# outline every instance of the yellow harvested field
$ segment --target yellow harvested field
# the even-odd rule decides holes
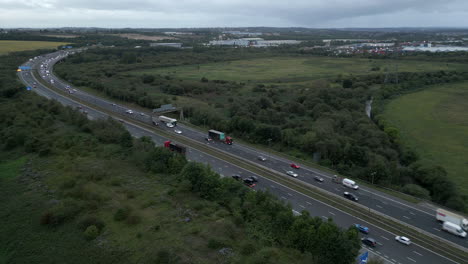
[[[59,46],[68,44],[70,43],[60,42],[38,41],[26,41],[6,40],[1,40],[0,43],[0,55],[5,54],[12,52],[19,51],[31,50],[40,49],[45,49],[56,48]]]

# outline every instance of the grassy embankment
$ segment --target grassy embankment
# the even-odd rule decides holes
[[[69,43],[61,42],[38,41],[25,41],[5,40],[0,40],[0,55],[7,54],[11,52],[22,51],[30,50],[43,49],[57,48],[59,46],[68,44]]]
[[[417,152],[422,158],[424,162],[442,165],[447,170],[449,177],[453,180],[463,193],[468,193],[468,177],[465,176],[468,169],[468,106],[466,102],[468,101],[468,82],[463,83],[443,85],[417,92],[401,96],[391,101],[385,108],[384,115],[389,122],[400,130],[400,136],[403,143],[409,146]]]
[[[390,60],[374,60],[355,58],[344,58],[310,57],[306,58],[296,57],[275,57],[271,58],[264,58],[213,63],[152,69],[140,71],[137,73],[146,74],[153,74],[170,75],[176,78],[185,79],[199,80],[203,77],[213,80],[220,80],[243,81],[249,80],[266,83],[281,80],[288,82],[299,82],[330,77],[334,77],[340,74],[353,74],[355,75],[377,73],[384,73],[386,68],[393,68],[394,62]],[[449,64],[442,62],[436,63],[424,61],[402,61],[397,62],[400,72],[413,72],[463,69],[463,64],[453,63]]]

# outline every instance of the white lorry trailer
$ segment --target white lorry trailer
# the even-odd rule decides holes
[[[169,127],[173,127],[177,125],[177,120],[175,119],[164,116],[159,116],[157,119],[153,117],[152,120],[153,120],[153,124],[157,125],[157,121],[164,123]]]
[[[437,209],[436,218],[438,221],[443,222],[449,222],[455,224],[459,226],[466,231],[468,231],[468,220],[462,216],[443,209]]]

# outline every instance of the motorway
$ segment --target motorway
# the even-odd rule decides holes
[[[268,179],[261,178],[256,188],[269,191],[280,199],[291,204],[296,212],[307,210],[313,216],[317,216],[325,219],[332,218],[340,226],[345,228],[356,222],[368,226],[371,230],[370,236],[376,239],[380,245],[370,251],[392,263],[455,263],[417,245],[405,246],[394,241],[394,236],[399,234],[393,234],[364,222],[348,214],[314,199]],[[362,189],[353,192],[360,198],[359,202],[377,211],[383,212],[409,224],[417,223],[417,226],[425,230],[438,235],[462,245],[466,247],[466,241],[440,231],[440,226],[435,220],[435,213],[433,209],[417,206],[376,191]],[[182,135],[247,159],[281,172],[292,169],[288,165],[292,162],[276,156],[263,153],[241,144],[227,145],[220,143],[208,143],[204,140],[205,134],[179,124],[179,129],[183,131]],[[70,98],[61,95],[43,86],[29,71],[23,71],[18,74],[23,82],[31,86],[36,85],[33,90],[45,97],[58,100],[63,104],[78,107],[81,100],[94,104],[107,111],[124,115],[127,108],[102,99],[79,90],[69,94]],[[227,176],[238,173],[242,176],[251,176],[252,172],[246,171],[225,161],[193,149],[188,148],[187,159],[209,164],[216,171],[222,175]],[[341,184],[332,183],[330,179],[331,175],[312,168],[303,167],[297,171],[299,175],[298,179],[320,187],[332,193],[341,195],[345,189]],[[37,68],[47,60],[47,69],[43,69],[40,73],[44,80],[49,83],[53,82],[55,87],[66,92],[68,85],[57,78],[51,73],[53,64],[66,54],[62,52],[48,55],[29,62],[25,65]],[[123,123],[134,137],[149,136],[160,146],[166,139],[158,135],[153,131],[127,122]],[[107,118],[109,114],[84,106],[89,118]],[[147,123],[151,123],[150,113],[136,113],[128,116]],[[316,182],[313,178],[317,174],[326,179],[323,183]],[[267,161],[261,162],[256,158],[260,155],[267,157]],[[172,130],[161,125],[159,129]]]

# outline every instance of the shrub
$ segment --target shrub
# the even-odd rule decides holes
[[[403,188],[402,190],[403,192],[420,198],[425,199],[430,199],[430,194],[428,190],[418,185],[414,184],[406,184]]]
[[[78,223],[78,227],[83,231],[87,229],[88,227],[93,225],[97,227],[100,232],[103,228],[104,228],[105,224],[104,222],[95,216],[91,215],[87,215],[80,219],[80,220]]]
[[[88,240],[92,240],[94,239],[99,235],[99,231],[97,227],[93,225],[90,225],[84,232],[85,238]]]
[[[208,244],[207,243],[208,248],[213,249],[219,249],[225,247],[226,245],[225,243],[216,239],[209,239]]]
[[[136,225],[140,223],[142,219],[140,215],[134,214],[132,214],[127,217],[126,222],[129,225]]]
[[[122,221],[126,219],[130,215],[131,209],[128,207],[121,207],[123,208],[119,208],[114,215],[114,220],[117,221]]]

